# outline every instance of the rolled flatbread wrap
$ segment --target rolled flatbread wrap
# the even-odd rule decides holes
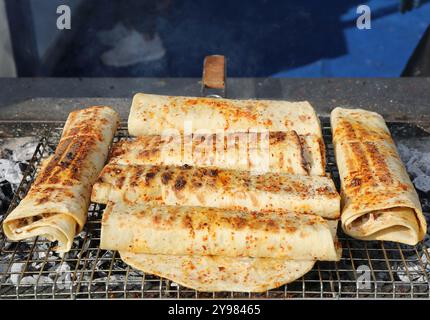
[[[170,255],[138,254],[129,252],[121,251],[120,255],[123,261],[134,268],[149,274],[154,274],[168,279],[186,287],[205,292],[233,291],[236,292],[263,292],[294,281],[299,278],[312,269],[316,261],[299,261],[283,259],[239,257],[207,256],[178,256]]]
[[[108,107],[92,107],[87,109],[72,112],[67,121],[62,136],[54,154],[45,161],[28,193],[15,209],[9,214],[3,223],[4,234],[10,239],[15,241],[36,236],[42,236],[51,241],[58,240],[58,246],[54,249],[60,252],[66,252],[70,250],[74,237],[83,227],[86,221],[92,186],[103,167],[108,154],[108,150],[119,122],[119,116],[114,110]]]
[[[177,166],[188,165],[201,167],[212,166],[224,169],[253,171],[258,172],[279,172],[304,175],[325,175],[325,162],[324,149],[322,140],[315,136],[300,136],[294,131],[289,132],[236,133],[197,135],[186,136],[182,135],[169,135],[163,136],[155,135],[138,137],[133,140],[124,140],[117,143],[113,146],[109,163],[125,165],[172,165]]]
[[[122,202],[118,203],[109,202],[105,209],[102,220],[100,247],[103,249],[153,254],[180,255],[243,257],[256,257],[283,258],[293,260],[321,260],[336,261],[340,259],[340,249],[336,237],[336,231],[337,221],[327,221],[317,216],[292,213],[287,213],[281,216],[277,214],[265,214],[200,207],[187,207],[165,206],[153,207],[145,205],[126,205]]]
[[[366,240],[387,240],[413,245],[422,240],[426,232],[427,227],[418,196],[414,187],[398,154],[395,144],[383,119],[379,114],[360,109],[349,109],[335,108],[331,115],[335,153],[341,181],[342,213],[342,226],[345,232],[355,238]]]
[[[340,214],[340,199],[333,182],[330,178],[323,176],[306,176],[277,173],[268,173],[260,175],[255,175],[246,171],[224,170],[210,167],[206,168],[199,168],[187,166],[178,167],[168,166],[129,166],[108,164],[102,171],[92,190],[92,201],[106,204],[109,200],[122,202],[129,204],[144,203],[154,205],[199,206],[228,209],[266,212],[264,211],[291,212],[313,214],[332,219],[338,218]]]
[[[312,106],[307,101],[299,102],[276,101],[266,100],[238,100],[211,98],[183,97],[164,96],[139,93],[134,96],[128,121],[129,133],[134,136],[149,135],[161,135],[168,130],[174,129],[179,133],[192,134],[196,132],[215,133],[228,130],[236,132],[246,132],[250,130],[263,129],[270,131],[295,131],[300,135],[312,134],[322,138],[320,122]]]

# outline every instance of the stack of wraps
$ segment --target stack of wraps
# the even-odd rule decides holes
[[[175,97],[137,94],[133,100],[128,123],[129,132],[135,139],[117,142],[112,149],[109,161],[102,171],[92,190],[92,201],[107,204],[102,218],[101,249],[118,250],[123,260],[134,268],[167,278],[182,285],[202,291],[227,291],[260,292],[291,282],[308,272],[317,260],[336,261],[340,259],[341,250],[336,237],[337,220],[340,215],[340,198],[331,179],[325,175],[325,153],[319,120],[313,109],[307,102],[257,101]]]

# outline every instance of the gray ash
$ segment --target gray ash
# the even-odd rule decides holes
[[[398,149],[401,157],[417,189],[425,193],[430,192],[430,138],[419,138],[417,139],[406,139],[398,141]]]
[[[6,180],[4,180],[0,182],[0,214],[6,212],[8,208],[13,197],[13,189],[11,183]]]
[[[23,174],[28,167],[30,159],[32,158],[38,143],[38,139],[33,137],[22,137],[20,138],[9,138],[0,140],[0,218],[5,214],[11,202],[13,195],[22,179]]]

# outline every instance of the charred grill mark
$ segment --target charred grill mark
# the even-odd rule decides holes
[[[68,138],[61,141],[60,142],[54,154],[47,164],[43,167],[36,180],[35,184],[43,183],[52,179],[60,181],[66,177],[76,180],[81,180],[81,169],[88,158],[96,143],[93,138],[83,137],[80,138]]]
[[[391,135],[384,126],[384,121],[381,117],[382,126],[373,125],[369,120],[368,122],[366,118],[360,119],[358,114],[356,117],[351,119],[346,119],[341,117],[339,121],[338,127],[335,131],[335,138],[337,136],[341,137],[346,140],[375,141],[377,140],[392,141]]]
[[[242,179],[242,183],[244,187],[249,188],[251,187],[251,178],[248,176],[244,176]]]
[[[100,141],[104,138],[103,137],[100,131],[94,129],[94,125],[92,123],[91,125],[87,124],[83,124],[74,127],[68,130],[62,137],[63,138],[74,138],[82,136],[86,136],[88,137],[90,136]],[[93,119],[89,118],[88,121],[93,123],[99,120]]]
[[[240,230],[245,228],[248,226],[247,219],[242,217],[234,217],[229,219],[227,217],[227,222],[231,223],[233,226],[235,230]]]
[[[112,159],[113,158],[119,157],[125,154],[126,153],[126,149],[124,146],[125,142],[123,141],[121,141],[114,145],[114,146],[111,150],[110,158]]]
[[[65,180],[62,184],[65,186],[73,186],[75,183],[71,180]]]
[[[159,225],[160,224],[162,220],[160,215],[159,214],[155,214],[152,218],[152,220],[155,225]]]
[[[358,142],[351,142],[350,145],[352,153],[356,162],[356,163],[347,162],[348,167],[348,171],[350,172],[349,182],[347,185],[348,188],[353,188],[358,187],[371,180],[372,177],[369,163],[366,156],[365,152],[362,147],[362,144]]]
[[[138,159],[143,159],[149,157],[150,153],[147,149],[143,149],[145,150],[140,151],[137,156]]]
[[[357,142],[351,142],[350,146],[357,162],[358,168],[361,171],[368,171],[370,168],[366,155],[362,147],[361,143]]]
[[[193,187],[197,188],[201,188],[203,184],[202,183],[201,181],[193,180],[192,183]]]
[[[272,219],[269,219],[265,220],[265,221],[267,229],[273,231],[277,232],[278,231],[280,227],[278,223],[274,220]]]
[[[352,188],[361,186],[362,181],[361,178],[357,177],[355,177],[350,181],[349,186],[352,187]]]
[[[330,193],[331,190],[327,187],[329,186],[324,186],[326,187],[320,187],[316,189],[316,192],[319,194],[325,194]]]
[[[174,185],[175,189],[179,191],[180,190],[181,190],[185,187],[186,183],[187,182],[183,176],[179,176],[176,180]]]
[[[137,158],[139,159],[143,159],[155,156],[156,154],[160,152],[160,148],[158,147],[152,147],[148,145],[146,145],[144,149],[138,153]]]
[[[63,170],[67,168],[71,163],[70,161],[65,161],[63,160],[58,163],[58,164]]]
[[[284,132],[271,132],[270,131],[269,136],[270,145],[275,144],[282,142],[286,140],[286,133]]]
[[[145,174],[145,181],[147,185],[155,176],[157,174],[154,172],[149,172]]]
[[[339,122],[339,123],[338,127],[343,129],[344,133],[344,138],[354,140],[358,139],[354,129],[352,125],[348,120],[341,118]]]
[[[60,141],[60,142],[54,154],[50,159],[46,165],[41,171],[38,175],[35,184],[36,185],[43,182],[48,180],[50,176],[51,176],[55,174],[55,169],[57,166],[61,158],[61,154],[64,154],[68,148],[72,140],[68,139],[64,141]]]
[[[126,176],[122,176],[118,178],[115,184],[117,188],[122,188],[124,184],[126,178],[124,177]]]
[[[170,180],[171,180],[172,176],[173,175],[169,172],[164,172],[161,177],[161,180],[164,185],[167,185]]]
[[[219,171],[217,170],[219,169],[210,169],[208,172],[209,176],[214,177],[218,176]]]
[[[53,176],[48,179],[48,183],[52,184],[56,184],[60,182],[60,180],[58,176]]]
[[[190,234],[193,235],[194,235],[194,232],[192,220],[190,216],[189,215],[185,215],[182,220],[182,221],[184,228],[189,229]]]
[[[45,203],[49,201],[49,197],[50,196],[47,195],[43,196],[44,197],[38,199],[34,202],[36,202],[36,204],[41,204]]]
[[[381,183],[386,184],[391,184],[393,183],[393,179],[391,175],[390,171],[385,161],[384,157],[378,149],[378,148],[374,143],[370,142],[364,142],[364,145],[371,161],[375,167],[375,173]]]
[[[134,173],[134,174],[131,175],[130,180],[129,182],[130,186],[135,187],[139,185],[139,182],[140,178],[144,173],[144,168],[140,166],[138,166]],[[146,179],[146,174],[145,176],[145,181],[146,183],[150,182]]]

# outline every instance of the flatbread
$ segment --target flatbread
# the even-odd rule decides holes
[[[3,224],[4,233],[11,240],[20,240],[37,236],[42,236],[52,241],[57,240],[59,245],[55,248],[59,252],[66,252],[70,250],[75,234],[81,231],[86,221],[92,185],[102,169],[108,154],[108,150],[119,121],[119,116],[114,110],[108,107],[92,107],[87,109],[72,112],[67,120],[62,136],[54,154],[44,163],[28,193],[15,209],[8,215]]]
[[[241,211],[232,211],[213,208],[197,207],[185,207],[165,206],[153,207],[141,204],[127,205],[121,202],[117,203],[109,202],[105,209],[102,220],[100,248],[110,250],[127,251],[135,253],[161,254],[172,255],[194,255],[198,256],[211,255],[233,257],[252,257],[283,258],[293,260],[317,260],[338,261],[340,257],[340,248],[336,238],[336,231],[337,221],[327,221],[317,216],[289,213],[281,215],[275,213],[269,214],[252,213]]]
[[[297,261],[282,259],[239,257],[241,258],[236,258],[216,256],[178,256],[166,255],[138,254],[122,251],[121,250],[120,255],[124,262],[128,264],[134,268],[150,274],[154,274],[168,279],[186,287],[205,292],[233,291],[236,292],[263,292],[294,281],[299,278],[312,269],[315,261]]]
[[[129,166],[108,164],[103,170],[93,188],[91,201],[99,203],[106,203],[110,200],[129,204],[144,203],[154,205],[200,206],[220,208],[233,210],[260,211],[294,212],[318,215],[330,219],[337,219],[340,215],[340,198],[332,181],[329,177],[293,175],[277,173],[268,173],[261,175],[255,175],[247,171],[224,170],[216,168],[199,168],[187,166],[180,167],[166,166]]]
[[[379,114],[359,109],[349,109],[335,108],[331,115],[331,119],[336,159],[341,180],[342,202],[342,227],[346,233],[356,238],[366,240],[383,240],[394,241],[412,245],[423,239],[427,229],[426,223],[416,191],[399,156],[389,131],[383,119]]]
[[[300,136],[294,131],[288,132],[238,133],[196,135],[185,136],[181,135],[169,135],[163,136],[155,135],[138,137],[133,140],[124,140],[117,143],[113,146],[109,163],[125,165],[168,165],[181,166],[187,164],[193,166],[215,166],[223,169],[240,170],[259,172],[278,172],[305,175],[325,175],[325,164],[323,142],[315,136]]]
[[[307,101],[295,102],[264,100],[241,100],[208,98],[163,96],[139,93],[134,96],[128,120],[129,133],[134,136],[151,135],[161,135],[168,130],[174,129],[178,133],[190,134],[195,133],[215,133],[228,130],[236,132],[245,132],[252,130],[261,129],[271,131],[295,131],[300,135],[315,135],[322,138],[320,123],[315,111]]]

